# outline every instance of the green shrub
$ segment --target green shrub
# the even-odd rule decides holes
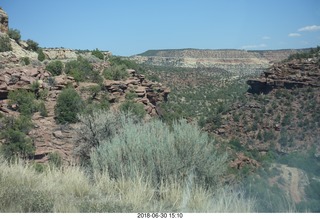
[[[18,44],[21,38],[21,35],[19,30],[10,28],[8,32],[9,37],[14,40],[15,40]]]
[[[57,99],[57,103],[55,107],[55,111],[56,121],[63,124],[68,123],[73,123],[78,121],[77,116],[77,115],[83,108],[83,102],[81,98],[77,92],[72,88],[65,88],[59,95]]]
[[[4,117],[0,124],[2,125],[1,130],[11,129],[20,131],[26,134],[30,131],[32,127],[32,123],[30,118],[22,115],[21,114],[18,118],[10,117]]]
[[[38,93],[39,95],[39,99],[44,101],[45,100],[46,100],[49,94],[49,90],[46,88],[42,90],[41,89]]]
[[[109,141],[102,142],[92,154],[91,159],[93,170],[107,173],[112,179],[119,180],[123,178],[128,179],[134,179],[139,174],[143,179],[147,179],[151,181],[152,185],[158,188],[170,182],[189,183],[207,188],[211,188],[215,186],[219,183],[219,178],[225,173],[227,165],[226,164],[227,159],[226,155],[218,155],[214,145],[209,139],[207,134],[201,132],[199,128],[190,124],[183,120],[179,122],[174,123],[171,131],[169,126],[158,120],[153,120],[144,124],[137,123],[128,117],[127,119],[121,121],[122,130]]]
[[[54,87],[56,84],[55,78],[53,77],[48,77],[47,82],[50,87]]]
[[[130,92],[132,91],[128,92],[127,92],[125,96],[125,99],[129,100],[133,100],[139,96],[134,92]]]
[[[62,159],[61,155],[58,152],[54,152],[49,154],[49,159],[48,159],[50,164],[54,165],[56,167],[61,167],[62,165]]]
[[[46,117],[48,116],[48,114],[47,110],[43,101],[41,101],[38,105],[38,109],[40,113],[41,116]]]
[[[0,52],[2,52],[11,51],[12,49],[10,42],[10,40],[8,36],[4,35],[0,36]]]
[[[65,64],[65,70],[66,74],[71,75],[77,82],[88,81],[92,82],[99,83],[103,81],[100,75],[99,76],[99,72],[93,70],[93,66],[89,63],[89,61],[80,56],[77,59],[69,62]]]
[[[30,119],[24,116],[20,116],[17,118],[11,117],[7,117],[3,118],[0,122],[1,129],[0,134],[0,138],[4,140],[4,143],[0,147],[1,151],[5,158],[10,159],[16,157],[27,158],[30,156],[34,155],[35,148],[33,144],[31,139],[25,135],[31,130],[32,124]]]
[[[102,52],[97,49],[92,51],[92,55],[93,55],[98,58],[102,60],[104,59],[104,56]]]
[[[32,144],[32,140],[26,136],[23,132],[17,130],[9,129],[7,130],[2,132],[2,135],[5,140],[5,144],[2,145],[1,150],[5,157],[9,159],[16,156],[24,158],[27,158],[33,155],[34,155],[35,149],[34,145]]]
[[[113,80],[120,80],[125,79],[129,76],[126,70],[128,68],[124,65],[116,65],[108,68],[104,69],[103,74],[106,79]]]
[[[32,83],[30,87],[30,90],[36,95],[38,93],[40,86],[40,84],[38,80],[33,82]]]
[[[142,119],[145,117],[146,113],[146,111],[144,109],[144,105],[140,103],[136,103],[132,101],[128,100],[130,101],[126,101],[120,105],[119,109],[123,112],[127,113],[130,112],[139,118]]]
[[[26,42],[27,44],[27,50],[34,51],[38,51],[39,48],[38,43],[30,39],[29,38]]]
[[[23,57],[20,59],[23,64],[25,65],[29,65],[30,63],[30,58],[28,57]]]
[[[38,60],[42,62],[43,61],[44,61],[46,57],[44,53],[43,52],[43,51],[40,47],[37,51],[38,55]]]
[[[212,116],[211,114],[207,120],[207,123],[211,123],[212,125],[212,129],[216,129],[220,127],[222,125],[222,121],[221,114],[212,114]]]
[[[154,74],[152,75],[147,75],[146,78],[147,79],[151,81],[158,82],[160,82],[160,80],[159,76],[158,76]]]
[[[235,138],[234,138],[230,140],[229,143],[232,147],[238,151],[242,150],[243,148],[243,147],[239,139]]]
[[[45,164],[36,163],[33,163],[32,167],[33,166],[35,171],[39,173],[41,173],[45,171],[47,167]]]
[[[63,63],[61,61],[57,60],[58,61],[53,61],[49,63],[46,67],[46,70],[50,72],[52,75],[56,76],[61,74],[63,70]]]
[[[9,103],[12,104],[17,104],[18,111],[23,115],[27,116],[31,116],[33,113],[37,111],[37,107],[34,101],[35,99],[35,97],[34,93],[26,91],[27,90],[21,89],[19,90],[10,91],[8,95]]]

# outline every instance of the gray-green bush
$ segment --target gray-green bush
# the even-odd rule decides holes
[[[122,177],[130,179],[134,178],[137,174],[141,174],[143,178],[151,180],[153,185],[158,187],[165,183],[176,181],[182,183],[191,178],[194,183],[208,188],[217,185],[220,176],[225,173],[227,156],[224,154],[218,154],[215,148],[214,143],[210,141],[207,134],[200,131],[198,127],[192,125],[183,120],[173,123],[172,131],[166,124],[158,120],[153,120],[145,124],[137,123],[129,117],[125,120],[119,122],[125,122],[125,124],[120,125],[123,129],[109,141],[103,141],[91,155],[92,168],[97,171],[107,172],[110,177],[118,181]]]

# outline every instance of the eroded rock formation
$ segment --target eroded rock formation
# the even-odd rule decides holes
[[[274,65],[269,69],[263,73],[260,78],[248,80],[247,84],[251,86],[249,92],[254,93],[268,93],[274,89],[279,88],[284,88],[288,89],[306,87],[308,86],[313,87],[320,87],[320,73],[319,58],[309,58],[311,59],[294,60],[289,62],[283,63],[278,63]]]
[[[6,12],[0,7],[0,32],[3,33],[8,33],[8,16]]]

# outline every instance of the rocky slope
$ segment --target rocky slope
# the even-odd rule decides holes
[[[318,110],[320,107],[320,75],[319,54],[313,58],[288,61],[274,65],[266,71],[258,78],[246,81],[250,87],[246,96],[234,104],[229,111],[222,115],[222,125],[218,127],[209,125],[206,129],[213,131],[218,136],[229,139],[235,138],[240,140],[242,146],[251,150],[257,150],[264,153],[274,149],[280,153],[289,153],[295,151],[301,151],[315,147],[315,155],[320,156],[320,148],[319,144],[320,140],[318,134],[320,131],[320,114]]]
[[[71,84],[81,95],[85,99],[88,95],[86,88],[99,85],[95,83],[76,83],[73,78],[64,74],[58,76],[54,76],[49,72],[45,70],[43,66],[37,67],[28,66],[6,69],[0,69],[0,113],[7,116],[17,116],[16,107],[11,105],[7,98],[9,92],[18,89],[31,89],[31,84],[35,82],[39,83],[41,90],[48,89],[48,94],[45,102],[45,106],[48,113],[46,117],[40,115],[40,113],[35,113],[31,119],[34,124],[34,128],[29,134],[32,138],[36,147],[35,159],[39,160],[39,162],[44,162],[48,158],[45,156],[57,150],[66,161],[71,161],[73,146],[73,138],[75,134],[75,129],[78,124],[60,125],[55,122],[54,115],[54,109],[58,95],[64,87]],[[136,73],[135,70],[128,70],[130,76],[127,80],[121,81],[105,80],[101,91],[95,97],[99,102],[99,96],[106,94],[113,108],[117,108],[120,104],[126,100],[126,93],[133,92],[137,94],[137,98],[134,99],[135,102],[142,104],[147,112],[149,117],[158,116],[159,112],[157,108],[158,103],[166,100],[170,90],[158,83],[146,80],[144,76]]]

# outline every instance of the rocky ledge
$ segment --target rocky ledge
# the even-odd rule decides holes
[[[262,93],[266,94],[274,89],[279,88],[292,89],[298,87],[298,88],[310,86],[311,87],[320,87],[320,71],[319,58],[308,58],[310,59],[294,60],[284,63],[280,63],[274,64],[271,68],[266,71],[257,79],[252,79],[247,81],[247,84],[251,87],[248,92],[255,93]]]

